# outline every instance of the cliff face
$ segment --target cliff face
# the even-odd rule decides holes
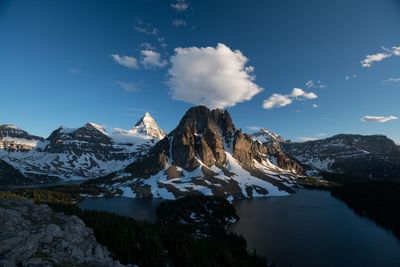
[[[111,258],[106,248],[97,243],[92,230],[86,227],[84,223],[76,216],[68,216],[61,213],[54,212],[46,205],[34,205],[32,201],[28,200],[1,200],[0,205],[0,249],[0,266],[91,266],[118,267],[123,265]]]

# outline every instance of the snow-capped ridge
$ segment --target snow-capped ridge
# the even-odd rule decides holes
[[[151,131],[138,133],[132,130],[127,130],[116,128],[109,131],[105,126],[92,122],[85,123],[84,125],[76,128],[61,126],[55,130],[45,139],[39,137],[36,139],[23,130],[17,130],[13,127],[6,127],[0,128],[0,158],[12,165],[28,177],[32,175],[40,175],[56,177],[67,180],[74,179],[81,179],[101,177],[110,173],[121,170],[134,161],[139,156],[146,153],[159,139],[160,134],[164,132],[159,128],[154,120],[149,114],[145,114],[142,120],[145,129],[149,128],[154,131],[157,130],[158,135],[150,135]]]

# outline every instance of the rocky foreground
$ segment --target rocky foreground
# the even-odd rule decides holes
[[[125,266],[112,259],[108,250],[97,242],[92,229],[88,228],[78,217],[66,215],[62,213],[53,212],[47,205],[35,205],[31,200],[0,200],[0,267],[17,266],[43,267],[48,266]]]

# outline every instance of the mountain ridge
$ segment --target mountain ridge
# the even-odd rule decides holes
[[[48,176],[58,179],[64,180],[75,179],[88,179],[100,177],[117,170],[122,169],[142,153],[146,153],[148,149],[158,141],[158,137],[146,135],[146,132],[140,133],[135,133],[128,130],[122,133],[113,132],[109,133],[106,128],[93,122],[89,122],[78,128],[70,128],[61,126],[52,132],[46,139],[42,138],[33,146],[28,149],[22,150],[10,150],[0,149],[0,158],[28,177],[42,177],[44,182],[48,182]],[[159,135],[164,132],[160,129],[157,131],[158,126],[152,118],[150,114],[146,114],[136,124],[140,124],[144,117],[151,118],[155,125],[151,125],[152,131],[156,131]],[[142,128],[148,127],[145,124]],[[11,139],[18,137],[12,136]],[[28,133],[20,129],[28,135]]]

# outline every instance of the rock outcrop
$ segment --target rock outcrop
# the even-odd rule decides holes
[[[289,170],[293,170],[295,172],[300,173],[304,173],[306,166],[303,165],[297,160],[291,156],[284,152],[284,150],[282,146],[285,141],[282,137],[277,134],[270,131],[262,127],[258,132],[252,134],[253,139],[265,145],[268,150],[264,153],[267,155],[269,161],[275,165],[283,169]]]
[[[106,248],[97,243],[93,231],[89,228],[76,216],[68,216],[61,213],[54,212],[46,205],[35,205],[31,200],[0,200],[0,266],[8,267],[17,266],[40,266],[44,267],[49,266],[97,266],[112,267],[123,266],[119,262],[112,259]]]

